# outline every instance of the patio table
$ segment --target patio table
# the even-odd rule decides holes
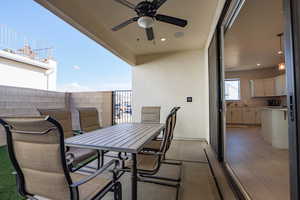
[[[146,144],[156,137],[163,129],[165,127],[164,124],[154,124],[132,123],[122,124],[112,126],[72,137],[65,140],[65,145],[71,147],[87,148],[92,149],[103,150],[107,150],[117,152],[121,152],[130,153],[132,156],[131,179],[132,189],[132,200],[137,200],[137,155],[143,148],[145,144]]]

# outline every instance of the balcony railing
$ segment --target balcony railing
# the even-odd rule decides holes
[[[2,50],[8,52],[12,54],[20,55],[31,59],[39,61],[44,62],[53,57],[53,48],[48,44],[44,41],[41,41],[33,40],[20,33],[19,33],[4,25],[0,25],[0,50]]]
[[[119,90],[113,92],[113,124],[125,123],[129,123],[132,122],[132,91],[130,90]]]

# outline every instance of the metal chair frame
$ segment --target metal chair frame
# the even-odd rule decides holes
[[[101,168],[103,166],[104,162],[103,155],[102,151],[98,150],[97,149],[97,154],[94,158],[87,161],[82,161],[84,162],[79,163],[79,166],[74,166],[73,163],[70,163],[68,166],[69,170],[72,172],[74,172],[80,170],[84,167],[92,168],[97,170]],[[87,165],[96,160],[98,160],[97,163],[97,168],[90,167]],[[70,116],[71,114],[71,112],[69,110],[61,108],[62,109],[58,109],[59,108],[55,109],[47,109],[45,110],[57,111],[55,110],[59,111],[63,110],[64,111],[70,112]],[[84,132],[80,130],[72,130],[74,135],[75,136],[79,134],[83,134]],[[42,113],[43,109],[37,109],[42,116]],[[69,151],[69,147],[66,147],[67,151]],[[55,117],[52,118],[55,119]]]
[[[98,168],[102,166],[103,166],[104,162],[104,157],[118,158],[118,157],[106,155],[104,155],[110,151],[108,151],[98,150],[98,155],[97,157],[99,160],[97,169]],[[78,130],[80,135],[81,134],[83,134],[87,132],[83,131],[82,126],[82,122],[81,118],[82,116],[80,114],[80,109],[94,109],[98,112],[97,108],[93,107],[79,107],[81,108],[76,108],[77,111],[79,115],[80,129],[82,130]],[[86,167],[94,169],[93,167],[87,166]],[[101,126],[99,122],[99,127],[101,127]],[[91,163],[93,161],[92,159]]]
[[[24,176],[20,166],[17,160],[15,155],[13,141],[12,137],[13,133],[30,134],[42,135],[49,134],[54,129],[58,129],[59,138],[59,142],[62,166],[65,177],[69,186],[71,200],[78,200],[80,199],[78,187],[90,181],[96,177],[101,174],[108,168],[114,164],[114,169],[110,171],[113,173],[113,179],[91,199],[98,200],[105,196],[109,192],[114,192],[114,200],[122,200],[122,188],[121,184],[118,180],[121,176],[116,169],[119,164],[118,160],[112,160],[103,166],[103,167],[92,174],[76,182],[73,182],[69,173],[69,169],[67,163],[65,155],[65,150],[63,129],[61,125],[54,119],[49,116],[47,116],[43,119],[53,124],[54,126],[53,128],[46,130],[42,132],[31,132],[19,130],[13,130],[13,127],[4,120],[0,118],[0,123],[4,128],[6,132],[7,138],[7,143],[9,156],[13,166],[16,171],[16,175],[17,187],[18,191],[23,197],[34,200],[38,200],[34,196],[34,194],[31,194],[26,191],[26,185]]]
[[[179,192],[181,179],[182,171],[182,167],[180,167],[179,177],[178,179],[166,178],[168,177],[153,176],[160,170],[161,164],[176,165],[181,166],[182,164],[183,163],[176,164],[178,163],[174,163],[164,162],[164,160],[165,154],[169,147],[168,146],[169,140],[173,130],[173,123],[175,123],[172,118],[174,114],[176,114],[174,110],[173,112],[169,113],[169,114],[166,119],[166,126],[163,131],[163,138],[161,147],[159,151],[150,151],[152,150],[147,151],[147,150],[140,153],[138,154],[144,155],[148,155],[157,156],[158,160],[158,162],[155,169],[151,170],[143,170],[139,169],[137,170],[139,175],[138,180],[140,182],[144,182],[162,185],[165,186],[176,188],[176,200],[179,198]],[[120,157],[122,160],[122,166],[121,171],[128,172],[132,171],[131,170],[131,169],[125,167],[125,159],[128,159],[128,157]],[[174,182],[176,183],[171,183],[165,182],[164,181]]]

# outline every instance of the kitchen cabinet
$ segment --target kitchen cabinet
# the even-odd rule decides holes
[[[269,97],[269,96],[273,96],[277,95],[275,93],[275,82],[274,78],[266,78],[268,79],[263,79],[263,80],[264,96]]]
[[[226,114],[226,123],[229,124],[236,124],[255,125],[260,125],[261,123],[260,108],[254,107],[234,107],[232,108],[228,108]]]
[[[230,109],[227,109],[226,112],[226,123],[230,123],[228,124],[232,123],[232,118],[231,120],[232,112]]]
[[[286,84],[286,80],[285,75],[281,75],[276,77],[275,78],[275,92],[277,96],[283,96],[287,94]]]
[[[241,124],[243,122],[243,118],[242,109],[240,108],[233,108],[231,111],[231,119],[232,123],[239,124]]]
[[[261,108],[255,108],[255,124],[261,124]]]
[[[243,123],[246,124],[255,124],[255,110],[252,108],[244,108],[242,112],[243,114]]]
[[[275,77],[262,79],[250,80],[249,85],[250,83],[251,95],[253,97],[266,97],[279,96],[283,96],[287,94],[286,84],[285,75],[281,75]]]
[[[264,96],[264,85],[263,87],[264,82],[263,79],[255,79],[257,80],[252,80],[250,81],[250,85],[251,89],[252,97],[260,97]]]

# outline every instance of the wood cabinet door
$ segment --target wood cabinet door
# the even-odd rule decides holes
[[[275,92],[276,96],[282,96],[287,94],[285,75],[281,75],[276,77],[275,78]]]
[[[241,108],[235,108],[233,109],[232,110],[231,119],[232,123],[237,124],[242,124],[243,122],[243,113]]]
[[[260,126],[261,122],[261,108],[256,108],[255,111],[255,124],[259,124]]]
[[[275,96],[275,79],[273,78],[269,78],[267,79],[263,79],[264,92],[264,96]]]
[[[281,96],[282,94],[282,87],[283,83],[282,85],[282,80],[281,76],[277,76],[276,78],[275,76],[275,95],[277,96]]]
[[[287,91],[286,80],[285,74],[279,76],[280,84],[280,94],[283,95],[287,95]]]
[[[264,89],[264,83],[263,79],[258,79],[253,81],[254,93],[253,91],[254,95],[252,96],[257,97],[261,97],[265,96]]]
[[[232,113],[231,109],[228,109],[227,107],[226,114],[226,123],[228,124],[232,123],[231,117]]]
[[[244,108],[242,114],[243,112],[243,124],[255,124],[255,110],[252,108]]]

